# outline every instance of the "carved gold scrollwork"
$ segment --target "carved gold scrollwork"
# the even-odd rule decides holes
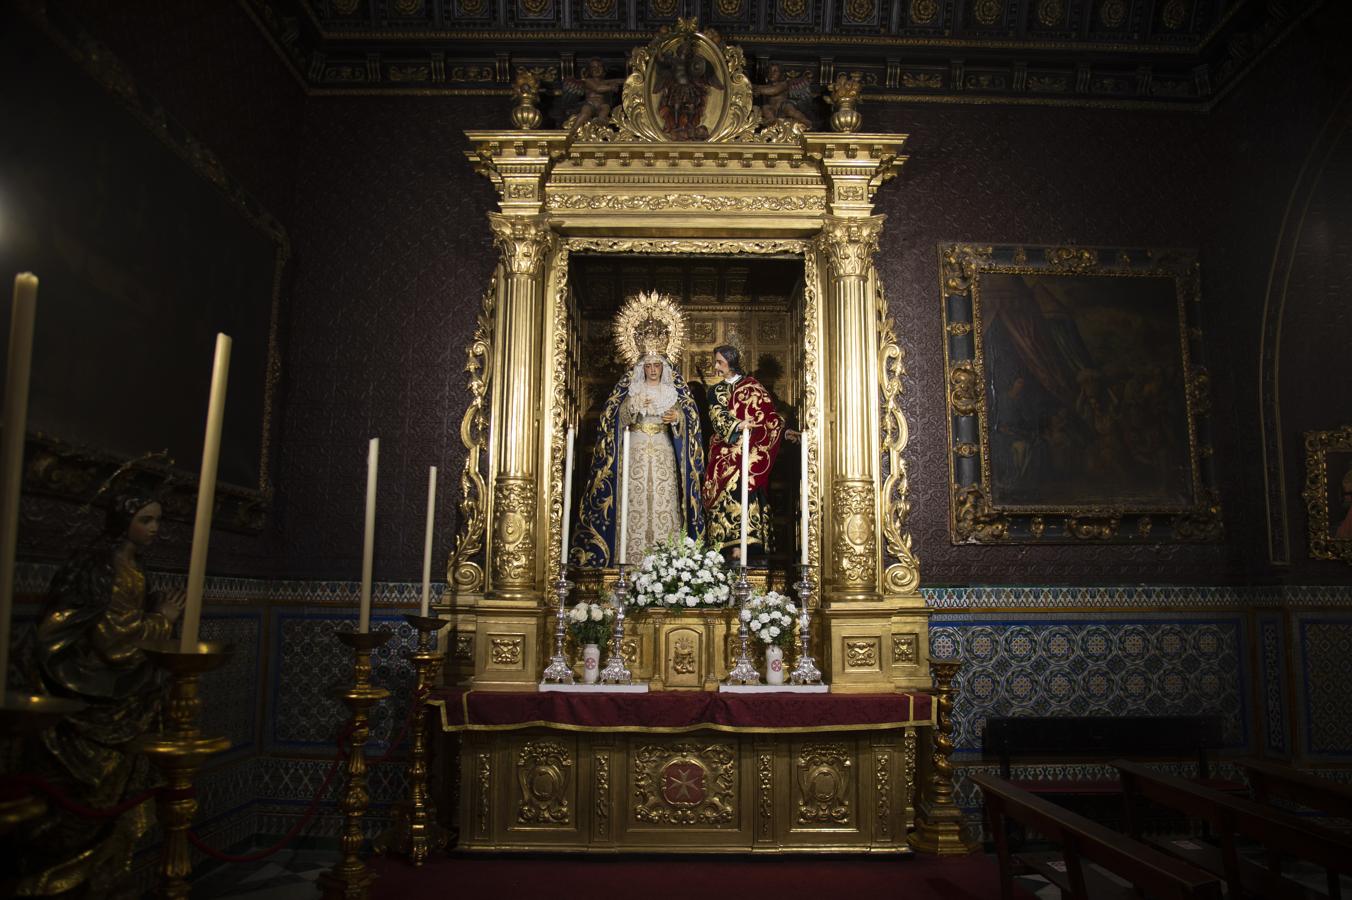
[[[880,338],[880,362],[879,367],[883,408],[881,417],[882,435],[881,447],[884,457],[886,475],[882,484],[882,532],[886,554],[895,561],[885,568],[884,587],[890,593],[910,593],[919,586],[919,560],[913,549],[911,537],[905,529],[910,509],[908,497],[908,472],[904,452],[909,441],[909,429],[901,404],[905,373],[904,354],[897,342],[893,319],[889,314],[882,283],[877,284],[876,305]]]
[[[514,275],[532,276],[538,274],[555,241],[554,234],[543,217],[508,216],[498,213],[489,213],[489,222],[506,270]]]
[[[773,777],[774,761],[773,753],[769,752],[758,753],[757,770],[758,809],[760,820],[760,835],[768,838],[774,835],[774,781]]]
[[[1109,515],[1101,517],[1095,517],[1071,515],[1067,517],[1066,526],[1067,532],[1077,539],[1089,541],[1096,540],[1108,540],[1116,536],[1121,524],[1121,515]]]
[[[839,743],[805,744],[797,762],[797,772],[800,794],[797,805],[797,822],[801,825],[848,825],[851,819],[850,777],[854,757],[849,746]]]
[[[528,479],[501,476],[495,486],[494,507],[494,544],[493,563],[495,580],[501,583],[521,583],[529,580],[534,556],[534,527],[536,498],[533,484]]]
[[[817,324],[820,316],[818,284],[817,256],[813,253],[801,253],[804,262],[803,315],[803,342],[804,366],[803,379],[802,426],[809,436],[805,438],[808,442],[809,526],[809,560],[821,560],[821,498],[814,486],[821,484],[820,465],[822,444],[820,440],[818,407],[820,366],[819,361],[820,333]]]
[[[696,649],[694,639],[688,636],[683,635],[674,640],[675,650],[672,663],[673,672],[679,675],[686,675],[693,674],[696,670]]]
[[[1088,248],[1066,247],[1048,248],[1045,252],[1045,257],[1048,264],[1052,269],[1061,272],[1083,273],[1093,271],[1099,267],[1099,256],[1096,250]]]
[[[481,453],[486,451],[488,441],[486,400],[490,385],[493,326],[497,297],[496,275],[491,281],[482,301],[475,332],[466,353],[470,402],[462,419],[460,433],[462,443],[466,450],[466,458],[461,474],[460,526],[448,568],[448,577],[454,591],[478,592],[484,588],[484,570],[475,557],[482,552],[486,526],[486,485],[480,462]]]
[[[550,536],[548,553],[549,572],[560,572],[563,565],[559,537],[562,533],[563,497],[568,487],[563,484],[566,447],[566,432],[569,423],[574,420],[574,400],[569,381],[577,363],[571,352],[575,345],[571,336],[576,333],[574,310],[570,308],[569,273],[569,251],[565,246],[556,254],[551,270],[552,284],[553,320],[552,351],[553,357],[552,424],[550,443],[552,464],[549,472],[550,494]]]
[[[976,485],[954,486],[953,523],[955,538],[960,541],[999,541],[1008,537],[1009,523],[1007,518],[992,511],[985,493]]]
[[[478,753],[476,768],[477,780],[476,789],[478,793],[477,818],[477,829],[480,835],[484,837],[488,836],[489,832],[492,786],[491,753],[486,752]]]
[[[819,211],[825,209],[825,199],[819,196],[796,197],[764,196],[723,196],[694,193],[667,193],[657,194],[549,195],[547,207],[554,210],[661,211],[668,210],[686,210],[720,212],[764,212]]]
[[[892,755],[875,749],[875,791],[877,810],[877,836],[884,841],[891,838],[891,773]]]
[[[969,362],[962,362],[952,366],[949,375],[949,390],[950,404],[954,412],[959,415],[975,415],[981,410],[981,376],[975,365]]]
[[[533,824],[568,825],[571,820],[571,807],[569,797],[574,765],[571,752],[560,743],[548,740],[529,741],[518,753],[516,774],[519,788],[516,821],[520,824]]]
[[[1308,551],[1311,558],[1342,561],[1352,565],[1352,539],[1336,536],[1338,526],[1335,517],[1341,510],[1330,510],[1330,475],[1328,457],[1330,451],[1339,453],[1352,452],[1352,425],[1346,425],[1334,430],[1304,432],[1304,441],[1306,461],[1305,483],[1302,493],[1307,508],[1308,530]],[[1334,470],[1332,477],[1338,496],[1347,492],[1347,480],[1352,477],[1343,471]]]
[[[910,818],[909,813],[913,811],[914,792],[918,742],[915,729],[909,727],[905,729],[903,741],[903,758],[902,767],[903,787],[902,794],[906,799],[908,810],[908,823]]]
[[[845,640],[846,661],[847,668],[875,669],[878,665],[878,641],[873,638],[855,640]]]
[[[894,664],[913,664],[917,662],[918,656],[917,651],[918,635],[913,633],[892,636],[892,660]]]
[[[640,746],[633,758],[632,784],[634,793],[632,814],[636,823],[654,825],[704,827],[736,825],[737,820],[736,792],[737,780],[735,744],[706,744],[688,741],[669,744]]]
[[[597,836],[602,839],[608,839],[610,835],[610,814],[611,810],[610,789],[610,757],[608,753],[597,753],[594,759],[595,809],[594,819]]]
[[[875,496],[868,483],[842,482],[835,483],[833,490],[834,538],[834,561],[840,583],[852,587],[870,587],[874,582]]]
[[[647,47],[635,49],[630,55],[630,72],[624,84],[621,103],[611,114],[618,128],[615,141],[671,141],[657,115],[657,74],[660,66],[671,65],[673,60],[686,54],[700,58],[713,72],[710,80],[723,86],[723,111],[701,139],[710,142],[750,141],[756,138],[755,131],[760,122],[759,110],[753,105],[753,92],[751,84],[744,74],[745,60],[741,48],[723,44],[721,37],[713,30],[699,31],[697,19],[678,18],[675,28],[662,30]]]
[[[982,262],[989,259],[993,252],[993,246],[949,245],[942,248],[941,261],[941,278],[944,291],[950,294],[963,294],[968,292]]]
[[[883,216],[865,217],[826,217],[821,233],[816,237],[816,247],[827,259],[836,277],[865,277],[872,266],[872,258],[878,247],[878,240],[882,227]]]
[[[496,666],[515,666],[521,664],[524,640],[520,637],[493,637],[490,641],[489,653],[491,663]]]

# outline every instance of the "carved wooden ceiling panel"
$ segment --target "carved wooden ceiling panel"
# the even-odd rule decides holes
[[[517,68],[532,68],[549,89],[576,75],[593,55],[603,60],[610,75],[623,73],[628,52],[680,17],[694,17],[744,49],[754,81],[763,81],[771,63],[823,84],[842,71],[859,72],[869,99],[904,102],[993,102],[1121,108],[1210,108],[1264,52],[1325,0],[780,0],[240,0],[313,93],[507,94]]]

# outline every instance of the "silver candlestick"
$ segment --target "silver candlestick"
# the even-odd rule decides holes
[[[759,685],[760,674],[751,661],[748,651],[749,629],[745,615],[751,591],[751,587],[746,576],[747,570],[745,564],[738,564],[738,579],[733,588],[733,593],[739,613],[740,655],[733,668],[728,674],[726,683],[730,685]]]
[[[794,685],[822,684],[822,674],[810,653],[810,623],[809,604],[813,594],[815,585],[812,579],[812,566],[804,564],[800,566],[802,578],[794,585],[800,599],[799,610],[799,625],[801,648],[793,669],[790,674],[790,683]]]
[[[616,612],[611,651],[604,667],[597,678],[601,684],[631,684],[633,674],[625,664],[623,651],[625,607],[629,588],[627,564],[622,563],[618,566],[619,576],[614,589]]]
[[[572,669],[564,655],[564,639],[566,628],[566,614],[565,607],[567,596],[575,584],[566,579],[566,568],[561,565],[558,578],[554,583],[554,589],[558,599],[555,633],[555,652],[543,674],[543,682],[573,685],[574,679]]]

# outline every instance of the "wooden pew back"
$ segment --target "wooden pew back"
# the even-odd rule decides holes
[[[1245,772],[1253,789],[1256,800],[1261,803],[1269,802],[1272,797],[1289,800],[1330,816],[1352,818],[1352,785],[1337,782],[1299,771],[1291,767],[1251,758],[1244,758],[1235,761]]]
[[[982,789],[991,831],[995,838],[1002,882],[1002,897],[1011,897],[1012,875],[1004,819],[1012,819],[1042,834],[1063,849],[1071,900],[1086,900],[1089,896],[1082,861],[1091,861],[1129,881],[1148,896],[1165,900],[1220,900],[1222,887],[1216,877],[1065,809],[996,777],[976,774],[969,777]]]

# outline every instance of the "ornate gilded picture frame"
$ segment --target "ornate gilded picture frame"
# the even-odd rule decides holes
[[[1316,559],[1339,560],[1352,565],[1352,424],[1331,431],[1306,431],[1304,438],[1306,457],[1306,479],[1303,493],[1308,513],[1309,556]]]
[[[953,543],[1097,543],[1206,541],[1220,538],[1222,523],[1211,458],[1208,375],[1201,358],[1199,270],[1194,253],[1182,250],[945,244],[938,247],[943,305],[951,483],[950,524]]]

